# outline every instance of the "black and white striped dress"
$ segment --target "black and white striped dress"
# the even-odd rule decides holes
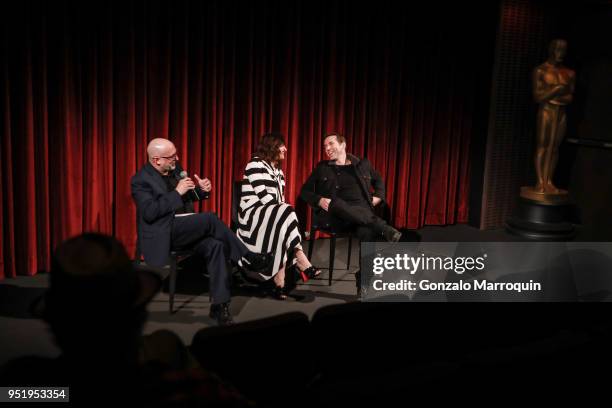
[[[237,234],[241,241],[247,246],[250,251],[258,253],[274,253],[274,261],[270,276],[257,273],[257,277],[263,280],[267,280],[274,276],[287,262],[288,251],[294,252],[298,249],[302,249],[298,220],[293,207],[285,202],[284,191],[285,184],[283,172],[258,157],[253,157],[246,167],[242,185]],[[297,263],[294,256],[290,263]]]

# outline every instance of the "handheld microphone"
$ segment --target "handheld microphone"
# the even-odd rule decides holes
[[[190,192],[194,200],[199,201],[200,199],[200,198],[196,190],[195,189],[191,189]],[[182,171],[181,171],[179,175],[179,179],[183,179],[187,177],[188,175],[188,173],[184,170]]]

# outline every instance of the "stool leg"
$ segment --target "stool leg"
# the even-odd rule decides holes
[[[350,235],[348,238],[349,239],[348,248],[347,264],[347,268],[345,269],[349,270],[350,268],[351,256],[352,238]]]
[[[332,281],[334,266],[335,251],[336,241],[336,237],[332,235],[330,242],[329,263],[329,281],[328,283],[330,287],[332,285]]]
[[[315,232],[314,230],[311,230],[310,233],[308,253],[308,258],[312,263],[312,255],[314,247],[315,240],[314,236]]]
[[[170,264],[169,287],[169,311],[171,315],[173,312],[174,298],[176,286],[177,264],[177,260],[175,256],[170,256]]]

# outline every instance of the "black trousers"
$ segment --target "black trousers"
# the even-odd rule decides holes
[[[192,249],[205,260],[210,279],[210,293],[213,305],[230,301],[230,274],[228,268],[228,261],[236,262],[250,251],[247,248],[227,226],[213,213],[199,213],[175,218],[172,233],[172,249]]]
[[[375,242],[384,241],[383,231],[389,227],[385,220],[375,215],[371,208],[365,202],[361,205],[352,205],[341,199],[336,198],[331,201],[329,210],[330,218],[330,224],[335,230],[349,232],[360,239],[363,242]],[[356,285],[360,287],[362,276],[367,285],[373,275],[372,271],[368,269],[362,270],[361,268],[356,274]],[[365,264],[371,264],[371,261],[366,260]]]
[[[350,232],[359,238],[361,241],[370,242],[383,240],[383,232],[388,226],[385,220],[377,216],[367,204],[359,205],[350,204],[341,199],[336,198],[331,201],[329,209],[331,227],[337,230]]]

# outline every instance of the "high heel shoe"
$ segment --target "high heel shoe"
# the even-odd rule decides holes
[[[306,269],[303,271],[299,270],[300,277],[302,278],[303,282],[307,282],[308,280],[318,276],[322,273],[321,272],[320,270],[315,269],[315,267],[311,265],[311,266]]]
[[[288,293],[285,287],[275,286],[273,290],[272,291],[272,297],[273,297],[278,300],[286,300],[288,296]]]

